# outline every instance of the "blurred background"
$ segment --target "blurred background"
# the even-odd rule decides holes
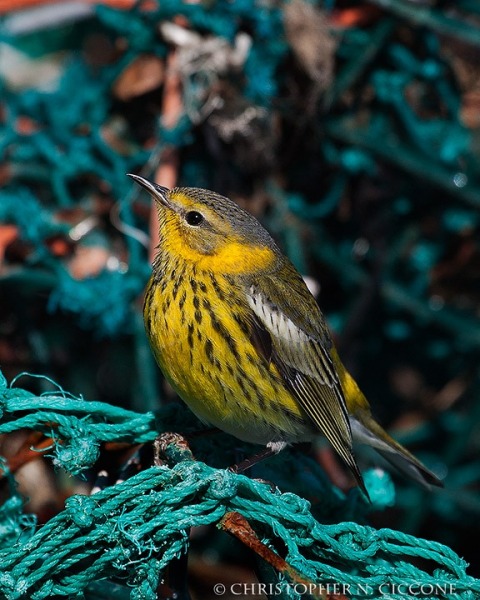
[[[480,5],[472,0],[271,1],[267,0],[56,2],[41,0],[0,0],[0,367],[8,381],[23,371],[46,375],[72,393],[142,412],[156,409],[173,399],[151,357],[143,328],[141,305],[156,236],[149,199],[125,175],[134,172],[163,184],[206,187],[231,197],[261,220],[308,281],[326,315],[344,361],[365,392],[379,421],[443,479],[448,491],[431,495],[392,474],[396,488],[396,505],[367,518],[372,525],[390,527],[442,542],[473,563],[480,533],[480,384],[479,379],[480,317]],[[20,385],[37,393],[52,389],[46,379],[22,379]],[[15,453],[15,441],[2,441],[2,453]],[[48,514],[60,509],[49,497]],[[480,575],[479,565],[473,564],[469,573]],[[47,461],[41,468],[55,477]]]

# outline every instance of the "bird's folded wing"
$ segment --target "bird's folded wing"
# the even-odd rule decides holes
[[[332,346],[330,335],[323,316],[317,304],[301,278],[291,265],[287,263],[288,272],[265,275],[254,283],[248,291],[248,302],[253,313],[252,335],[258,352],[268,347],[269,354],[264,357],[274,363],[294,397],[319,431],[323,433],[357,478],[362,480],[352,452],[352,439],[347,409],[341,386],[329,352]],[[288,287],[283,282],[288,281]]]

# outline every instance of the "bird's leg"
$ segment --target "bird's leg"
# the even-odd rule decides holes
[[[281,451],[287,446],[287,442],[270,442],[263,450],[245,459],[239,463],[230,467],[229,466],[229,470],[235,473],[242,473],[256,464],[268,458],[277,454]]]

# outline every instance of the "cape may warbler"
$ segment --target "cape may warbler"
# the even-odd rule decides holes
[[[372,417],[368,402],[338,357],[322,313],[301,277],[257,220],[231,200],[211,191],[194,188],[176,188],[169,190],[136,175],[130,175],[154,197],[158,211],[160,240],[145,298],[144,315],[146,330],[158,364],[173,388],[200,419],[245,441],[266,445],[276,452],[291,443],[311,440],[321,432],[364,487],[352,448],[352,439],[373,446],[404,472],[423,482],[439,484],[438,479],[404,448],[390,437]]]

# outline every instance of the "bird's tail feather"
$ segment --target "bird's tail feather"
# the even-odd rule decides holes
[[[362,415],[362,418],[352,417],[350,419],[353,439],[357,442],[366,444],[373,447],[391,464],[408,477],[427,487],[432,486],[443,487],[443,483],[437,476],[424,466],[421,462],[399,443],[395,440],[369,415]]]

